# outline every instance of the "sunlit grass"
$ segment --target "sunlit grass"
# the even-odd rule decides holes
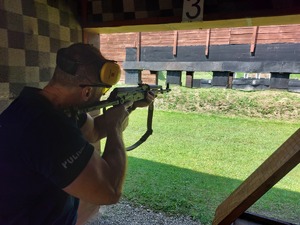
[[[153,125],[154,133],[146,142],[136,149],[128,153],[129,158],[127,178],[126,179],[124,196],[133,202],[145,205],[155,210],[161,210],[169,213],[189,215],[204,224],[211,224],[216,207],[245,179],[290,136],[299,128],[299,123],[232,117],[196,113],[170,112],[158,110],[154,111]],[[300,200],[300,168],[296,167],[273,188],[251,207],[251,211],[276,218],[300,223]],[[147,109],[139,109],[132,113],[129,126],[124,135],[126,144],[130,145],[140,137],[146,130]]]
[[[208,114],[223,115],[229,117],[235,117],[235,116],[247,118],[251,117],[269,119],[291,121],[300,121],[300,94],[286,91],[273,90],[259,91],[253,91],[249,92],[222,88],[202,88],[194,89],[176,86],[171,86],[172,91],[167,95],[159,95],[156,100],[156,105],[159,109],[171,111],[191,112]]]

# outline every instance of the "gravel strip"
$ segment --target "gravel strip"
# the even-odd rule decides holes
[[[122,200],[118,204],[107,206],[101,206],[99,215],[85,225],[201,225],[201,223],[193,221],[191,218],[182,216],[168,216],[163,213],[158,212],[154,212],[142,206],[132,206],[129,202]]]

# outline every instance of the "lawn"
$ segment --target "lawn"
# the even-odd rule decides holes
[[[124,191],[124,197],[134,203],[144,205],[154,210],[161,211],[171,214],[179,214],[188,215],[203,224],[211,224],[217,206],[235,189],[266,159],[292,134],[299,128],[300,123],[296,121],[278,121],[277,119],[253,118],[223,115],[220,109],[220,114],[208,114],[201,112],[186,112],[160,109],[154,111],[153,128],[153,135],[138,148],[128,153],[128,168]],[[248,210],[249,211],[298,224],[300,224],[300,169],[298,165]],[[124,139],[127,146],[135,142],[146,130],[147,109],[137,109],[130,117],[130,124],[124,134]]]

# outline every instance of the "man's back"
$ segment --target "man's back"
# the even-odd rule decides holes
[[[67,158],[63,152],[54,153],[56,149],[60,150],[57,146],[62,143],[57,137],[62,136],[57,129],[74,125],[68,119],[54,110],[49,102],[44,100],[38,93],[38,89],[27,89],[24,93],[9,106],[0,116],[0,177],[1,181],[0,190],[0,224],[29,224],[33,225],[38,224],[53,224],[59,217],[65,224],[71,224],[75,223],[78,201],[63,191],[59,185],[67,185],[58,175],[63,166],[58,165],[59,161]],[[70,129],[77,131],[75,127]],[[67,216],[69,219],[69,223],[64,222],[68,221]]]

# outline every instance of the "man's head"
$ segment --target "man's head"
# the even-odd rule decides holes
[[[77,104],[89,104],[99,99],[110,87],[118,82],[120,78],[120,67],[114,62],[106,59],[101,55],[99,50],[89,44],[77,43],[65,48],[60,49],[57,53],[56,68],[53,76],[48,85],[47,89],[52,86],[63,88],[68,88],[69,92],[78,98]]]
[[[65,48],[60,49],[57,54],[56,64],[58,68],[69,75],[77,77],[77,79],[82,81],[86,80],[87,81],[86,85],[97,85],[100,87],[110,87],[118,82],[120,78],[120,69],[118,65],[114,62],[106,59],[100,54],[99,50],[89,44],[77,43]]]

